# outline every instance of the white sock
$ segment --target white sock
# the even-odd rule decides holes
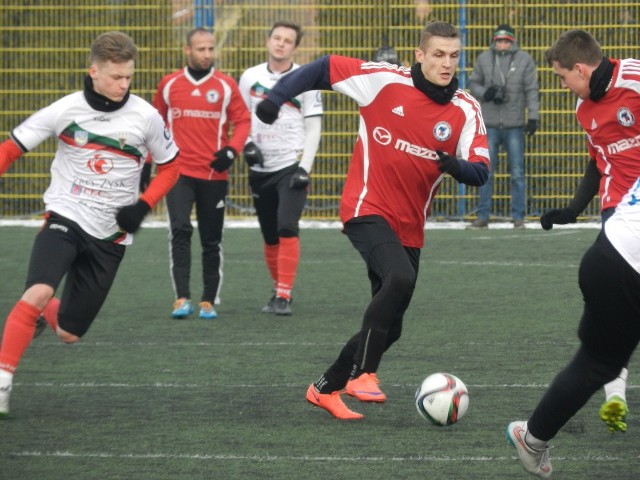
[[[618,377],[612,381],[604,385],[605,395],[605,399],[608,400],[615,396],[619,397],[626,401],[626,383],[628,374],[628,370],[623,367]]]
[[[5,370],[1,369],[0,370],[0,385],[10,385],[12,384],[13,374]]]

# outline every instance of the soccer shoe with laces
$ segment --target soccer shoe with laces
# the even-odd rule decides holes
[[[355,420],[365,418],[362,414],[353,411],[348,408],[341,399],[339,391],[335,391],[328,394],[324,394],[318,393],[313,383],[308,388],[306,395],[306,398],[308,402],[327,411],[335,417],[341,420]]]
[[[2,371],[0,374],[0,418],[8,416],[9,412],[9,400],[12,387],[12,376],[6,372]]]
[[[190,300],[183,298],[179,298],[174,302],[173,307],[174,309],[172,313],[172,317],[176,319],[183,319],[190,315],[194,310],[193,306]]]
[[[626,416],[629,410],[626,401],[619,396],[615,395],[603,403],[599,411],[599,415],[601,419],[607,426],[611,432],[621,431],[622,432],[626,432],[627,428],[626,420]]]
[[[354,397],[363,402],[374,402],[381,403],[387,400],[387,396],[378,388],[379,380],[376,373],[362,373],[359,377],[348,380],[346,387],[346,393],[351,396]]]
[[[213,305],[209,302],[200,302],[199,305],[200,307],[199,318],[204,319],[214,319],[218,316],[216,311]]]
[[[261,310],[262,313],[274,313],[274,306],[276,298],[276,294],[274,292],[273,294],[269,301],[268,302]]]
[[[518,454],[519,460],[526,471],[541,478],[550,478],[552,473],[552,468],[549,457],[549,447],[539,450],[533,449],[526,443],[525,439],[527,431],[527,421],[516,421],[509,424],[506,431],[506,437],[509,444],[515,448]]]
[[[274,302],[273,310],[276,315],[283,316],[288,316],[292,315],[291,300],[280,297],[277,297]]]

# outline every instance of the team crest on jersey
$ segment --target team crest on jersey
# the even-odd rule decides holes
[[[215,90],[208,90],[206,94],[206,100],[210,103],[217,103],[220,98],[220,94]]]
[[[88,132],[86,131],[79,130],[74,132],[74,141],[77,146],[81,147],[85,146],[88,142],[89,136]]]
[[[617,119],[620,124],[625,127],[631,127],[635,122],[635,117],[627,107],[623,107],[617,110]]]
[[[123,149],[126,144],[127,138],[127,133],[125,132],[119,132],[118,135],[118,142],[121,150],[122,149]]]
[[[91,171],[100,175],[107,174],[113,167],[113,163],[111,159],[102,157],[101,154],[98,153],[88,160],[87,166]]]
[[[451,137],[452,131],[450,124],[444,121],[441,121],[436,124],[433,131],[434,136],[437,140],[442,142],[446,141]]]

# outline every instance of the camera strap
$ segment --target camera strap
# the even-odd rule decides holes
[[[515,54],[509,53],[510,57],[511,57],[509,63],[507,71],[506,76],[502,68],[498,64],[498,70],[501,83],[501,86],[506,86],[508,75],[509,77],[514,60]],[[496,63],[499,63],[497,57],[496,52],[493,52],[493,63],[492,78],[492,82],[495,75]]]

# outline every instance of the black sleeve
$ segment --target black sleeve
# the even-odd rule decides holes
[[[570,202],[568,206],[577,216],[583,211],[584,211],[593,198],[598,194],[601,177],[594,160],[590,160],[587,165],[583,176],[573,198]]]
[[[279,80],[269,94],[267,98],[279,107],[288,100],[304,92],[312,90],[332,90],[330,81],[329,70],[329,56],[323,56],[293,71]]]
[[[489,168],[486,164],[478,162],[471,162],[458,159],[460,166],[460,170],[454,178],[459,182],[471,186],[481,186],[485,184],[489,176]]]

